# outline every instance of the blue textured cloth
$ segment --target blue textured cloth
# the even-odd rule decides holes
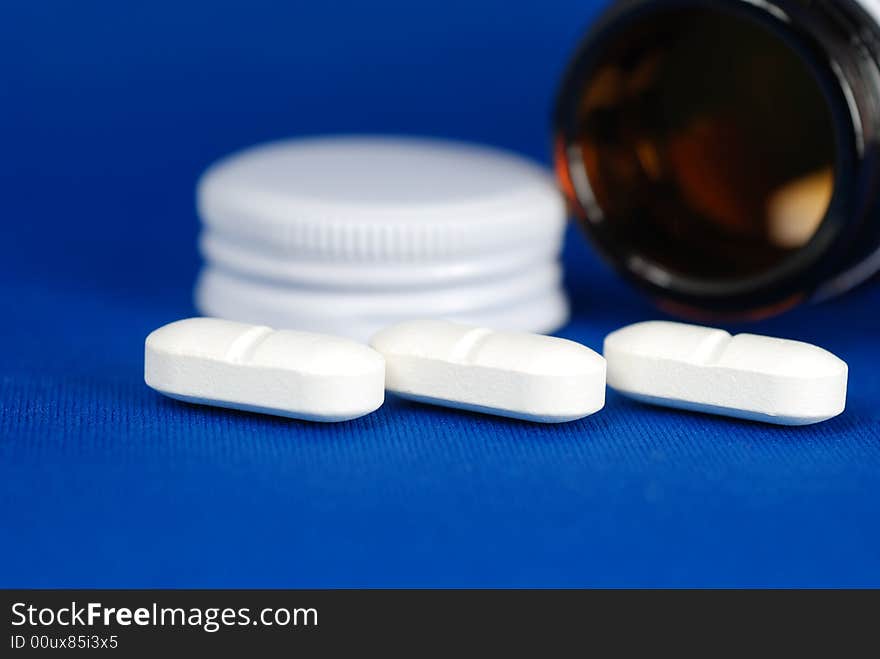
[[[816,342],[842,356],[851,366],[849,407],[842,417],[816,427],[789,429],[641,406],[610,393],[605,411],[581,422],[547,427],[390,400],[378,413],[350,423],[319,425],[180,404],[155,394],[142,383],[143,339],[155,327],[192,314],[191,288],[197,268],[193,182],[208,162],[239,147],[283,136],[343,131],[431,134],[488,142],[547,161],[551,102],[562,68],[598,4],[591,1],[298,3],[105,2],[12,2],[0,8],[0,187],[0,340],[0,586],[178,587],[711,585],[880,585],[880,314],[880,286],[768,322],[735,328]],[[560,333],[598,349],[607,331],[659,314],[597,262],[581,237],[572,231],[566,251],[567,280],[574,304],[574,321]]]

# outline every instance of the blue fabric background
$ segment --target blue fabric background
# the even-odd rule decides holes
[[[142,384],[143,337],[156,326],[193,314],[190,289],[198,266],[192,186],[200,171],[215,158],[249,144],[282,136],[344,131],[423,133],[488,142],[548,161],[550,106],[563,66],[599,4],[585,0],[327,3],[213,2],[6,2],[0,10],[0,342],[0,586],[189,587],[422,586],[791,586],[880,585],[880,454],[879,287],[743,329],[816,342],[841,355],[851,365],[849,408],[841,418],[811,428],[787,429],[639,406],[610,393],[605,411],[578,423],[547,427],[393,401],[368,418],[339,425],[316,425],[180,404],[158,396]],[[598,264],[579,235],[572,231],[566,251],[567,276],[576,314],[561,334],[597,348],[610,329],[659,314]]]

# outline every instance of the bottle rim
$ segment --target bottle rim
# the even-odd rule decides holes
[[[867,150],[873,148],[880,104],[879,85],[870,83],[872,79],[880,80],[876,56],[880,33],[875,20],[854,0],[837,3],[807,3],[788,0],[623,0],[615,3],[593,24],[564,77],[556,107],[554,155],[558,176],[576,216],[597,249],[619,272],[678,313],[694,311],[736,315],[772,315],[805,299],[842,268],[847,246],[854,239],[865,212],[863,177]],[[832,197],[821,223],[811,240],[765,272],[745,277],[721,280],[705,279],[672,272],[611,234],[608,221],[593,194],[578,140],[578,110],[583,88],[610,43],[625,30],[657,13],[694,8],[718,11],[756,21],[782,40],[802,61],[815,80],[830,110],[833,129],[835,179]]]

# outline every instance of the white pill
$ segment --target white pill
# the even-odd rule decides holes
[[[379,408],[384,400],[384,359],[368,346],[348,340],[325,335],[293,331],[276,331],[266,327],[210,318],[192,318],[171,323],[152,332],[145,342],[145,381],[148,386],[170,397],[185,401],[314,421],[344,421],[365,415]]]
[[[386,388],[404,398],[445,406],[540,422],[566,422],[585,417],[602,409],[605,398],[605,360],[594,351],[572,341],[533,334],[502,332],[444,321],[419,320],[398,324],[381,331],[373,338],[371,344],[386,359]]]
[[[801,342],[748,334],[733,336],[722,330],[671,322],[653,321],[628,326],[606,336],[604,352],[608,367],[608,385],[631,398],[659,405],[785,425],[805,425],[820,422],[839,415],[845,408],[848,368],[845,362],[822,348]]]

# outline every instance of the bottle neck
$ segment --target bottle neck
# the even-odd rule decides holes
[[[853,193],[855,208],[850,230],[844,237],[842,251],[844,256],[831,274],[815,290],[813,298],[818,301],[838,296],[876,276],[880,269],[880,0],[844,0],[838,3],[828,3],[829,7],[817,7],[817,11],[831,11],[844,37],[837,40],[838,46],[830,49],[835,55],[834,63],[841,78],[841,86],[848,90],[853,117],[854,133],[857,137],[857,184]]]
[[[773,313],[831,289],[831,282],[843,282],[843,276],[861,264],[861,277],[867,268],[864,253],[880,243],[880,150],[880,0],[846,0],[831,2],[809,2],[805,0],[701,0],[662,2],[655,0],[621,0],[613,5],[588,36],[567,75],[559,99],[557,115],[556,160],[562,185],[570,198],[574,210],[601,251],[624,274],[667,305],[678,309],[707,311],[716,315],[750,316]],[[609,230],[606,211],[596,194],[597,180],[591,178],[583,145],[581,109],[588,80],[593,79],[615,33],[634,19],[649,23],[669,9],[727,12],[759,23],[796,51],[823,91],[833,118],[834,180],[831,201],[812,240],[781,264],[761,275],[720,282],[676,276],[638,252],[637,243],[625,244],[628,235]],[[754,89],[754,94],[774,94],[775,89]],[[876,265],[880,270],[880,253]]]

